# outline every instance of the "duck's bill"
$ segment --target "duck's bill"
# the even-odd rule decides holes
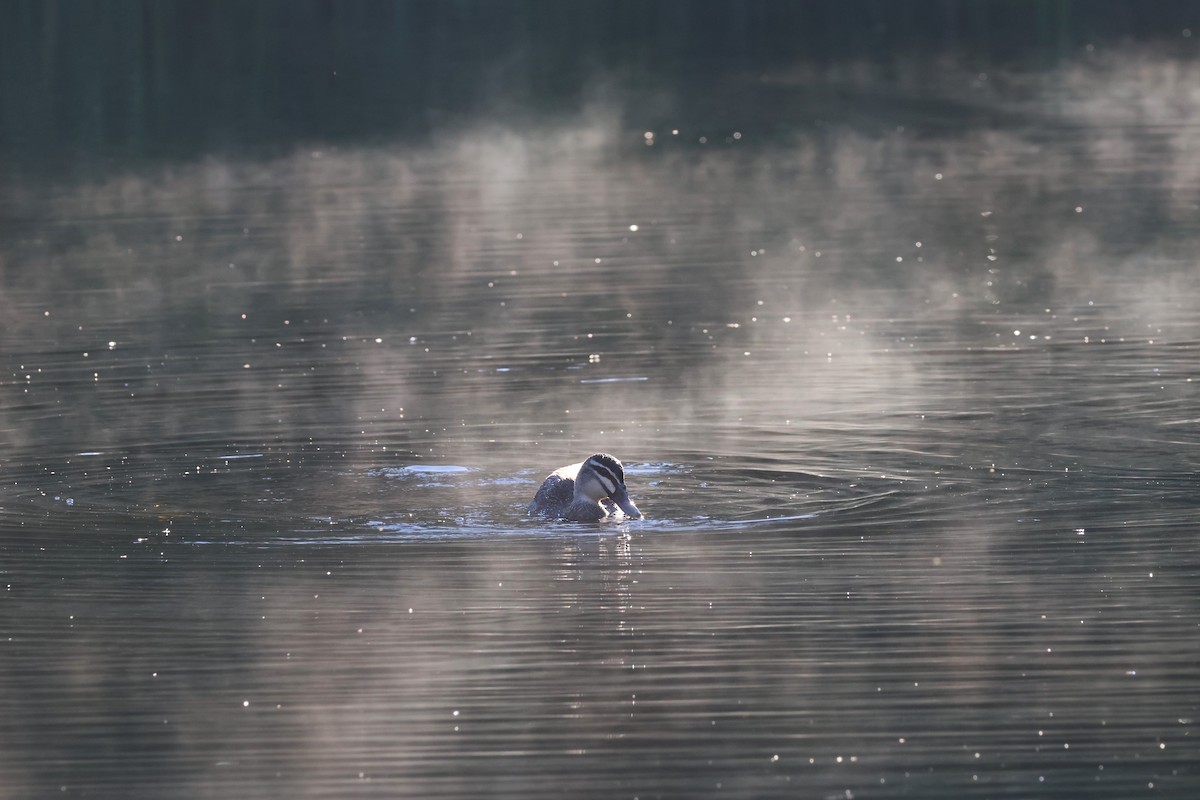
[[[635,518],[641,518],[641,513],[629,496],[627,490],[623,487],[618,487],[617,491],[610,496],[628,517]]]

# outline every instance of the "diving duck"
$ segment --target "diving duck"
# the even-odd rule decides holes
[[[623,465],[617,458],[605,453],[597,453],[582,462],[562,467],[550,474],[542,483],[528,509],[529,516],[541,516],[579,522],[594,522],[615,514],[615,505],[628,517],[637,518],[642,515],[629,496],[625,483]]]

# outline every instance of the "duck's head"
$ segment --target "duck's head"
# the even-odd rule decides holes
[[[600,504],[606,497],[619,506],[626,515],[632,518],[641,518],[641,513],[629,496],[625,483],[623,466],[619,460],[609,454],[597,453],[584,461],[575,479],[575,498],[586,498],[593,503]]]

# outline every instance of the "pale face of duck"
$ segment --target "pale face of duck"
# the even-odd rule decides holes
[[[583,463],[575,479],[575,502],[586,501],[599,506],[605,498],[611,500],[630,518],[641,518],[641,513],[630,497],[624,481],[624,471],[620,461],[606,454],[597,454],[590,457]]]

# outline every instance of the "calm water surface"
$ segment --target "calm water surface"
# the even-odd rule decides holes
[[[0,188],[0,587],[0,793],[7,797],[909,797],[1186,798],[1200,793],[1200,543],[1196,530],[1200,452],[1200,232],[1199,114],[1184,98],[1195,77],[1154,63],[1110,74],[1071,73],[905,112],[758,138],[751,129],[659,130],[597,110],[525,130],[473,128],[431,145],[313,148],[269,160],[218,158],[50,183],[27,179]],[[602,449],[621,457],[644,520],[593,526],[529,521],[523,510],[545,473]]]

